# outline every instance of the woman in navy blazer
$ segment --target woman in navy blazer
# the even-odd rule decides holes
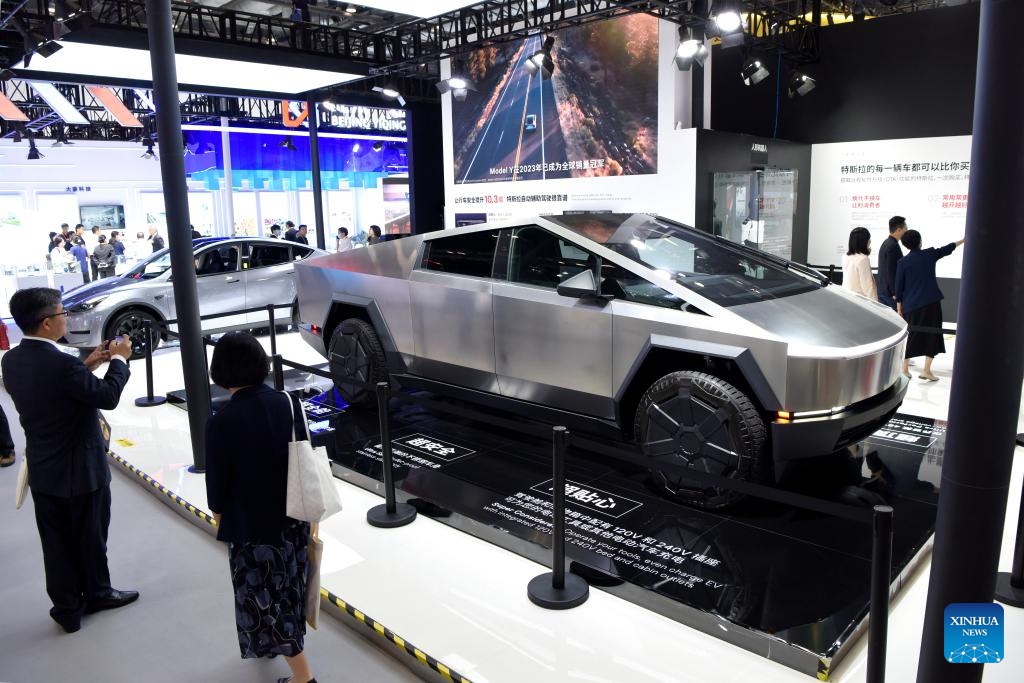
[[[923,381],[937,381],[938,377],[931,372],[931,365],[935,356],[945,352],[944,340],[940,333],[914,331],[913,327],[941,328],[943,323],[941,304],[943,296],[938,286],[934,267],[938,260],[951,254],[957,246],[964,243],[963,239],[938,248],[921,249],[921,234],[915,230],[908,230],[900,240],[909,253],[897,263],[895,291],[898,313],[904,317],[911,329],[908,335],[907,347],[902,372],[909,378],[909,358],[925,355],[924,370],[919,376]]]
[[[229,561],[235,598],[236,623],[242,658],[284,656],[293,675],[278,682],[315,683],[304,651],[307,550],[310,538],[310,525],[285,516],[289,442],[295,426],[289,400],[299,421],[303,410],[294,399],[263,384],[269,372],[269,359],[259,342],[248,333],[230,333],[221,338],[214,349],[210,374],[215,383],[231,392],[231,400],[208,420],[206,436],[207,466],[206,479],[208,502],[218,527],[218,539],[229,543]]]

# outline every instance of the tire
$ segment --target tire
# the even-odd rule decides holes
[[[342,321],[333,332],[330,340],[328,357],[331,374],[336,387],[344,400],[352,407],[366,407],[375,405],[376,395],[373,387],[376,383],[389,380],[385,354],[379,339],[372,326],[362,320],[353,318]],[[352,380],[370,385],[369,388],[352,384]]]
[[[151,314],[141,309],[129,309],[120,313],[108,324],[105,338],[109,339],[127,333],[132,342],[132,352],[131,359],[138,359],[145,356],[147,343],[144,332],[145,321],[149,321],[153,332],[150,341],[154,352],[159,345],[160,337],[158,325],[160,321]]]
[[[634,435],[644,454],[656,459],[729,478],[755,482],[762,481],[766,472],[764,447],[766,436],[764,423],[752,401],[740,390],[716,376],[692,371],[679,371],[664,376],[652,384],[644,393],[637,408],[634,426]],[[713,509],[729,506],[744,498],[744,494],[705,483],[676,472],[658,469],[655,464],[651,469],[652,478],[657,488],[671,497],[699,507]]]

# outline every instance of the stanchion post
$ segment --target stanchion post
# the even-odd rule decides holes
[[[998,573],[995,595],[995,600],[1006,605],[1019,608],[1024,606],[1024,496],[1023,494],[1019,510],[1015,548],[1013,559],[1012,569],[1010,573],[1002,572]]]
[[[563,426],[555,426],[553,430],[553,461],[552,494],[553,506],[552,555],[552,572],[542,574],[535,577],[528,583],[528,597],[534,604],[547,609],[569,609],[584,603],[589,598],[589,586],[585,580],[578,576],[565,573],[565,490],[564,459],[569,439],[569,431]]]
[[[389,413],[388,408],[390,389],[388,382],[379,382],[376,384],[383,465],[383,483],[385,491],[385,504],[376,506],[367,511],[367,522],[373,526],[383,528],[394,528],[411,523],[417,517],[417,511],[413,506],[406,503],[397,503],[395,497],[393,475],[393,463],[389,424]]]
[[[277,355],[277,345],[276,332],[275,317],[274,313],[275,309],[275,305],[272,303],[267,306],[269,321],[270,344],[272,356]]]
[[[875,505],[874,511],[870,598],[869,631],[867,662],[866,683],[884,683],[885,673],[892,554],[893,522],[893,507],[886,505]]]
[[[145,358],[147,389],[147,396],[135,399],[135,405],[139,407],[151,407],[164,404],[167,400],[165,396],[154,396],[154,385],[152,361],[153,334],[151,320],[144,320],[145,348]]]
[[[272,354],[272,369],[274,386],[277,391],[284,391],[283,366],[282,357],[278,354]]]

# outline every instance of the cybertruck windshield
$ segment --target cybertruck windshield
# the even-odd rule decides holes
[[[634,261],[653,270],[659,278],[673,281],[722,306],[733,306],[800,294],[817,289],[825,284],[822,280],[795,271],[796,265],[765,253],[721,240],[667,220],[644,215],[600,214],[545,217]]]

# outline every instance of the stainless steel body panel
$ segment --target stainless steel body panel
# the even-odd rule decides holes
[[[501,395],[590,415],[608,418],[614,417],[614,389],[612,381],[613,312],[611,306],[560,296],[554,289],[496,281],[493,286],[494,334],[494,356]]]
[[[495,376],[495,333],[492,309],[492,280],[418,270],[413,272],[408,283],[414,346],[414,356],[408,364],[410,372],[474,389],[497,393],[498,385]]]
[[[825,410],[854,404],[879,394],[895,384],[899,378],[906,345],[906,333],[902,333],[893,343],[865,354],[848,358],[822,358],[789,356],[786,384],[788,391],[784,405],[786,410],[795,411]]]

